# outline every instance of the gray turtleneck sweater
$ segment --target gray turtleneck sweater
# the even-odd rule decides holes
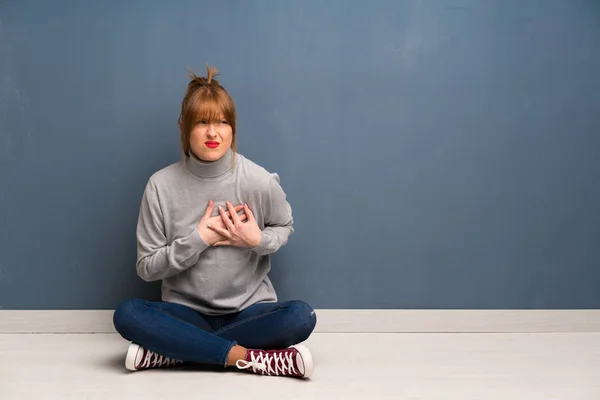
[[[289,235],[293,233],[291,208],[281,187],[278,174],[272,174],[243,156],[230,150],[220,160],[213,162],[204,162],[192,156],[158,171],[149,179],[143,195],[137,228],[137,274],[146,281],[162,280],[162,301],[181,303],[209,316],[237,312],[257,302],[277,302],[277,295],[267,274],[270,269],[270,255],[287,243]],[[254,214],[262,233],[262,241],[256,248],[250,249],[228,246],[208,246],[200,237],[197,226],[205,211],[210,199],[216,204],[213,216],[218,215],[218,206],[230,201],[233,205],[247,203]]]

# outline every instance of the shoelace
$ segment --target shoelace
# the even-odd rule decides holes
[[[150,368],[168,366],[173,366],[182,363],[182,361],[169,358],[152,352],[152,351],[147,350],[143,361],[141,364],[140,368]]]
[[[275,353],[257,352],[251,351],[250,354],[251,361],[239,360],[236,362],[236,366],[240,369],[245,369],[252,368],[253,372],[260,372],[265,373],[268,375],[286,375],[286,369],[287,371],[287,375],[297,375],[292,358],[294,353],[290,352]],[[242,361],[242,365],[238,364]]]

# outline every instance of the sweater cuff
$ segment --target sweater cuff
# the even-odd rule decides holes
[[[268,236],[263,230],[261,236],[261,241],[258,246],[250,249],[260,255],[265,255],[269,253],[268,242]]]
[[[207,248],[211,246],[204,242],[200,235],[198,231],[198,229],[194,229],[194,231],[186,238],[190,247],[197,250],[201,252],[207,249]]]

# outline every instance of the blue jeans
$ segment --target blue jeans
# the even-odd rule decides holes
[[[247,348],[264,350],[285,348],[303,341],[309,337],[316,324],[316,315],[312,307],[301,301],[294,301],[275,303],[257,303],[237,313],[225,315],[213,316],[204,315],[184,305],[165,302],[152,302],[138,299],[124,301],[116,310],[113,317],[114,326],[122,337],[158,354],[174,359],[190,362],[225,366],[228,354],[234,345],[240,345]]]

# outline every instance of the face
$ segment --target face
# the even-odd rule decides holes
[[[196,157],[204,161],[215,161],[221,158],[231,146],[232,142],[232,128],[222,115],[219,120],[213,122],[203,121],[199,121],[192,129],[190,133],[190,144],[191,150]]]

